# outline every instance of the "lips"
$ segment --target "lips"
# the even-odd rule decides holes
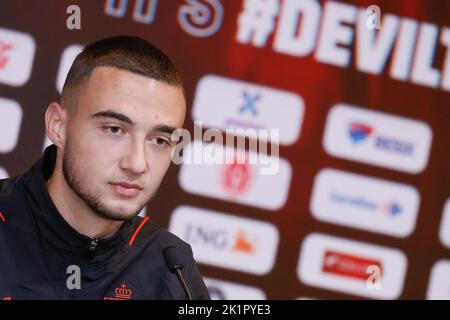
[[[132,183],[122,182],[118,182],[120,183],[110,183],[110,184],[113,188],[115,192],[122,196],[131,197],[136,197],[143,188],[140,185]]]

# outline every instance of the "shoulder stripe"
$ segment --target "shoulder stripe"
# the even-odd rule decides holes
[[[148,222],[149,218],[150,217],[145,217],[141,222],[135,231],[131,238],[129,242],[129,246],[132,246],[135,239],[137,235],[145,224]]]

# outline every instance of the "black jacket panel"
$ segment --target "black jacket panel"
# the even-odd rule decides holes
[[[47,148],[42,158],[28,171],[21,176],[0,180],[0,298],[23,299],[108,299],[117,300],[140,299],[186,299],[186,295],[176,275],[170,272],[164,260],[162,250],[169,246],[177,246],[179,262],[184,266],[182,272],[194,299],[209,299],[208,292],[194,260],[191,248],[188,244],[165,229],[146,219],[138,217],[124,223],[118,232],[109,238],[98,241],[78,233],[64,220],[51,199],[45,182],[52,174],[56,159],[56,148],[53,144]],[[80,276],[79,289],[75,277],[78,271]]]

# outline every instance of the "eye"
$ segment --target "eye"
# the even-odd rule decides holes
[[[159,147],[165,147],[170,145],[170,143],[167,139],[159,137],[155,137],[151,139],[150,138],[150,143],[151,142],[155,144]]]
[[[108,131],[108,132],[113,134],[116,135],[123,133],[124,130],[121,127],[117,126],[108,126],[103,128]]]

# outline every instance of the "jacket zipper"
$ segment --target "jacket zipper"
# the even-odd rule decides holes
[[[97,238],[95,238],[91,240],[89,247],[89,251],[92,255],[96,249],[98,245],[99,241]],[[81,270],[81,263],[86,254],[87,253],[83,253],[76,261],[75,265],[79,266]],[[64,295],[63,300],[68,300],[70,296],[70,290],[66,287],[64,291]]]
[[[90,244],[89,251],[94,251],[98,245],[98,242],[99,240],[95,238],[95,239],[92,240]]]

